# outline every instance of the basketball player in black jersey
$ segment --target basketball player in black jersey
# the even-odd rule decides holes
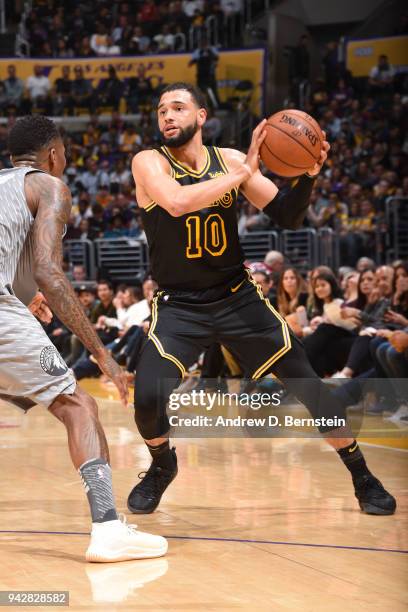
[[[169,423],[166,413],[166,405],[174,383],[210,344],[217,342],[227,347],[239,362],[246,376],[256,379],[273,372],[298,399],[303,402],[314,417],[345,418],[344,409],[311,368],[302,345],[291,333],[284,319],[274,310],[245,269],[237,231],[236,202],[239,188],[251,203],[283,228],[295,229],[301,226],[306,213],[314,180],[327,157],[329,144],[324,140],[319,161],[305,174],[287,194],[280,193],[274,183],[262,175],[259,169],[259,148],[264,138],[264,121],[255,129],[247,156],[236,150],[202,146],[202,127],[206,119],[205,101],[200,91],[186,83],[176,83],[164,89],[158,104],[158,122],[163,144],[159,150],[146,150],[135,155],[132,165],[137,197],[149,246],[152,272],[160,287],[153,301],[151,328],[136,369],[135,394],[135,420],[152,456],[152,464],[141,482],[133,488],[128,499],[128,509],[134,513],[150,513],[156,508],[165,489],[177,474],[176,450],[169,447]],[[336,449],[352,476],[356,496],[363,511],[375,514],[393,514],[396,506],[395,500],[369,471],[363,456],[348,427],[321,426],[320,430],[329,444]]]

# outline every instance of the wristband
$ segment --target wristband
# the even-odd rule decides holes
[[[248,171],[249,175],[249,177],[247,178],[251,178],[253,174],[253,173],[250,167],[247,163],[244,163],[242,164],[244,168]]]

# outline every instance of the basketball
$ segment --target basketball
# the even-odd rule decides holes
[[[270,171],[282,177],[294,177],[303,174],[315,164],[320,155],[323,139],[323,135],[319,125],[311,116],[301,110],[282,110],[269,117],[265,126],[267,134],[260,148],[260,155],[263,162]]]

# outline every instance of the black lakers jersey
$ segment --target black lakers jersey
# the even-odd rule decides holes
[[[142,210],[142,219],[149,247],[150,263],[153,277],[163,289],[202,290],[226,283],[235,278],[243,269],[244,256],[239,242],[236,205],[238,190],[238,186],[227,192],[220,198],[204,209],[178,217],[173,217],[154,201]],[[228,172],[220,151],[214,146],[205,147],[207,160],[202,171],[194,171],[179,162],[166,147],[161,147],[159,151],[169,161],[171,168],[171,176],[182,185],[188,185],[209,180]]]

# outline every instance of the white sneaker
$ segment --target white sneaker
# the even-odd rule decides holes
[[[350,377],[341,371],[337,371],[329,378],[334,379],[349,379]]]
[[[405,417],[408,416],[408,405],[406,404],[401,404],[395,413],[391,416],[384,418],[384,420],[397,423],[401,418],[401,417]]]
[[[103,523],[92,523],[91,541],[86,554],[86,560],[90,562],[111,562],[158,557],[165,555],[168,547],[167,541],[163,537],[142,532],[136,530],[136,525],[127,525],[125,515],[120,515],[120,519]]]

